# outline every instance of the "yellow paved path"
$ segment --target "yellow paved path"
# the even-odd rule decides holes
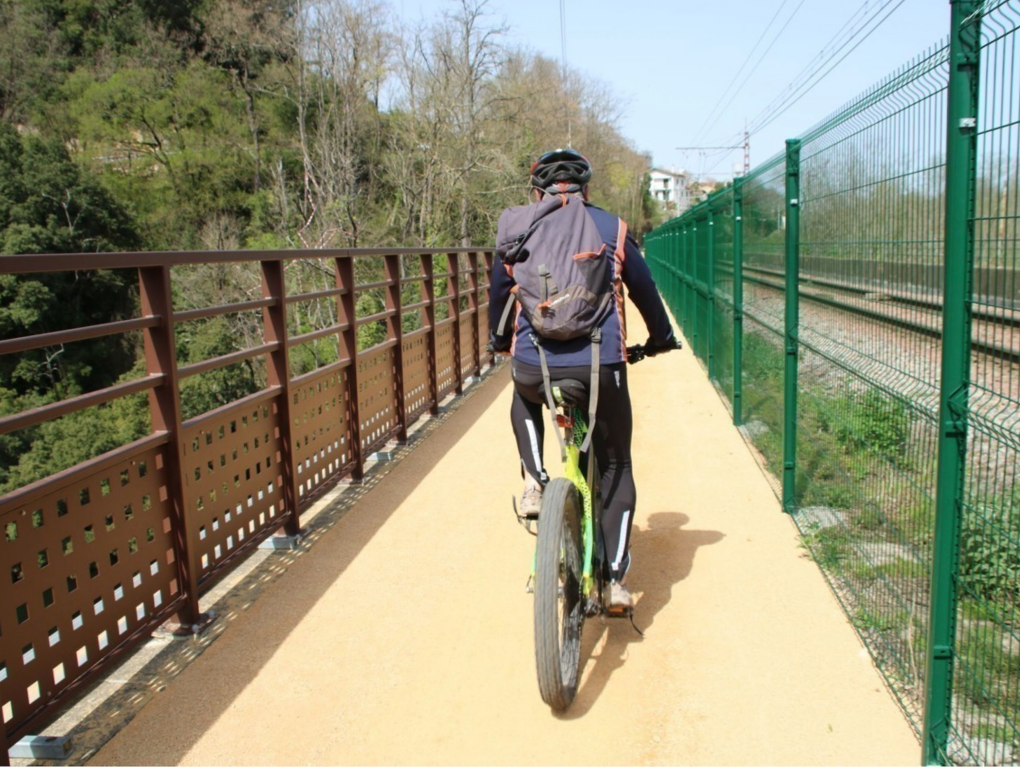
[[[540,701],[535,680],[532,638],[532,597],[524,592],[534,542],[509,512],[509,498],[520,489],[509,421],[511,386],[507,365],[486,379],[430,434],[253,602],[227,621],[223,634],[160,693],[92,759],[92,764],[271,765],[339,764],[566,765],[918,765],[921,749],[787,518],[692,354],[687,349],[630,368],[636,425],[634,458],[639,497],[628,583],[639,596],[635,617],[646,638],[642,639],[624,622],[585,625],[584,674],[578,697],[566,716],[556,717]]]

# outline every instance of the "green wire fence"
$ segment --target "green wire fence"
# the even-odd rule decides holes
[[[766,468],[783,510],[789,513],[921,741],[923,764],[1020,764],[1020,406],[1020,0],[952,0],[950,39],[930,49],[795,140],[780,154],[645,237],[647,256],[667,302],[743,433]]]

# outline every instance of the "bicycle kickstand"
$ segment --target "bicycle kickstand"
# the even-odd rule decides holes
[[[634,620],[634,612],[632,607],[627,613],[629,619],[633,629],[635,630],[640,637],[644,638],[644,634],[637,626]]]

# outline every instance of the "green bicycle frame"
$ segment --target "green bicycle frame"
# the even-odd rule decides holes
[[[575,407],[572,414],[574,427],[571,431],[572,440],[565,447],[564,477],[573,483],[581,494],[583,503],[581,529],[584,546],[582,581],[582,593],[585,598],[589,597],[594,587],[593,569],[594,551],[594,529],[593,510],[591,490],[580,467],[580,447],[587,432],[587,427],[582,410]],[[529,583],[533,582],[535,574],[534,558]]]
[[[582,581],[582,591],[585,598],[589,597],[594,585],[593,576],[594,534],[592,494],[580,466],[580,446],[587,432],[587,427],[580,409],[575,407],[572,414],[574,426],[571,443],[565,446],[566,458],[564,469],[564,476],[573,483],[581,493],[583,504],[581,527],[584,549]]]

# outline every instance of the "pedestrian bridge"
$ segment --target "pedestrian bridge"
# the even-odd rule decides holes
[[[764,764],[1017,764],[1020,759],[1020,416],[1020,296],[1016,68],[1018,0],[953,0],[949,41],[927,51],[786,145],[786,149],[643,237],[645,256],[688,348],[631,368],[638,494],[631,577],[641,638],[628,624],[591,622],[585,627],[582,683],[574,706],[560,718],[541,705],[535,680],[528,575],[533,541],[516,523],[509,504],[520,483],[509,422],[510,376],[485,349],[492,252],[484,248],[0,255],[0,287],[37,302],[114,271],[127,315],[0,340],[0,450],[12,466],[0,466],[0,763],[37,751],[77,764]],[[78,370],[116,372],[99,385],[69,392],[43,384],[9,396],[9,382],[56,375],[63,361],[85,349]],[[631,340],[645,339],[639,316],[630,310]]]
[[[4,574],[19,561],[24,576],[4,590],[3,637],[5,718],[11,745],[24,734],[71,736],[70,762],[101,764],[909,764],[919,761],[919,741],[892,697],[702,368],[687,349],[630,368],[635,415],[635,470],[639,493],[630,576],[642,638],[625,622],[591,620],[585,627],[582,684],[566,716],[554,716],[538,697],[532,642],[532,597],[524,591],[534,539],[516,524],[509,501],[521,486],[509,422],[510,370],[485,356],[486,253],[334,254],[338,286],[322,290],[337,307],[335,324],[287,339],[286,308],[323,298],[285,294],[282,260],[262,260],[266,298],[252,303],[266,321],[267,389],[214,412],[184,420],[162,392],[193,371],[159,368],[160,345],[173,341],[172,323],[201,313],[167,305],[169,264],[138,265],[144,310],[141,325],[152,370],[138,385],[152,392],[153,435],[5,497],[1,522],[17,524],[17,539],[2,546]],[[286,353],[313,336],[335,335],[341,358],[312,374],[289,376]],[[386,322],[387,340],[347,358],[358,325]],[[381,291],[391,300],[377,316],[352,319],[353,298],[361,291]],[[348,289],[355,259],[380,261],[385,278],[365,288]],[[424,326],[406,334],[405,315],[423,309]],[[645,338],[638,313],[629,310],[632,337]],[[398,286],[413,285],[414,301],[403,300]],[[81,702],[55,722],[61,703]],[[50,562],[40,569],[33,556],[44,549]],[[260,541],[293,548],[258,549]]]

